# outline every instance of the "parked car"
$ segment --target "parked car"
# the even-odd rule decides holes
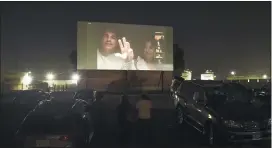
[[[23,119],[28,113],[30,111],[41,101],[44,100],[50,100],[51,98],[49,93],[39,90],[26,90],[22,91],[15,91],[10,93],[6,95],[6,97],[1,100],[1,116],[5,117],[9,117],[4,121],[1,122],[9,122],[16,125],[22,121]]]
[[[85,101],[81,100],[77,100],[71,99],[69,103],[67,100],[63,101],[60,101],[62,99],[57,99],[58,101],[52,100],[48,100],[42,101],[26,116],[17,132],[15,136],[17,147],[69,147],[83,148],[86,147],[90,143],[92,138],[94,134],[92,119],[89,113],[88,106]]]
[[[218,143],[230,141],[230,142],[263,140],[271,138],[271,114],[266,107],[254,105],[252,102],[253,95],[242,85],[237,83],[225,83],[218,81],[183,81],[179,87],[175,96],[173,97],[177,112],[177,120],[180,125],[186,123],[197,130],[204,135],[204,139],[207,144],[212,145],[218,144]]]

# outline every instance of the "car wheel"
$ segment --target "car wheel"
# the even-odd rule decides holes
[[[177,109],[177,122],[179,125],[183,124],[184,120],[184,114],[181,106],[178,106]]]

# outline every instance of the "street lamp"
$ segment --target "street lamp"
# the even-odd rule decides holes
[[[55,75],[52,73],[47,73],[46,78],[46,79],[51,81],[55,79]]]
[[[267,75],[265,74],[261,77],[263,77],[263,79],[267,79]]]
[[[230,74],[234,76],[235,74],[236,76],[236,72],[235,71],[231,71]]]

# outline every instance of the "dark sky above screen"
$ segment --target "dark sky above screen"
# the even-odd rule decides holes
[[[262,74],[270,71],[270,66],[271,40],[270,36],[271,30],[271,2],[164,2],[147,2],[143,3],[139,2],[68,2],[17,2],[1,4],[1,16],[2,22],[1,27],[2,43],[1,68],[8,69],[19,69],[32,68],[38,70],[52,71],[65,70],[72,67],[69,62],[68,56],[70,52],[76,48],[76,42],[77,20],[87,20],[95,22],[113,22],[135,24],[143,24],[167,26],[172,26],[174,30],[174,42],[180,45],[185,51],[185,55],[186,67],[191,69],[196,76],[202,72],[204,68],[211,69],[219,74],[224,74],[229,73],[230,69],[236,69],[241,74],[249,72],[257,72]]]
[[[141,70],[164,71],[173,71],[173,31],[172,27],[161,26],[141,25],[110,23],[86,22],[79,22],[78,25],[77,41],[78,39],[77,48],[78,58],[77,69],[89,69],[94,70],[98,69],[103,70]]]

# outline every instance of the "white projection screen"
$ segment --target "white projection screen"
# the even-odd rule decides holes
[[[173,31],[172,27],[161,26],[139,25],[122,24],[112,23],[84,22],[78,22],[77,39],[77,70],[130,70],[173,71]]]

